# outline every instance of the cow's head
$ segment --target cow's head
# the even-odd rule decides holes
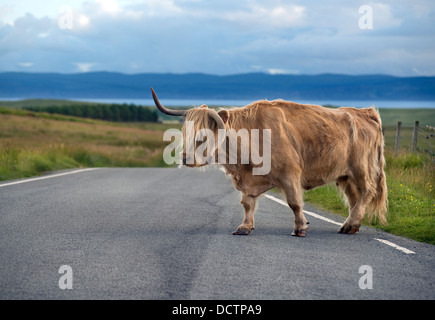
[[[154,101],[158,109],[164,113],[173,116],[185,116],[186,118],[183,127],[183,150],[181,155],[183,165],[194,167],[202,166],[213,162],[217,162],[217,152],[219,145],[223,142],[221,138],[223,135],[219,135],[219,129],[225,129],[229,118],[229,112],[226,110],[217,111],[209,108],[205,105],[187,110],[172,110],[165,107],[160,103],[156,94],[152,88],[151,88]]]

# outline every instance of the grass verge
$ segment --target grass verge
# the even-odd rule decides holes
[[[164,163],[162,153],[168,142],[163,141],[163,134],[166,129],[178,126],[173,124],[169,125],[153,123],[116,123],[55,115],[37,113],[16,109],[0,108],[0,180],[7,180],[33,176],[49,171],[81,167],[159,167],[168,166]]]
[[[386,170],[389,206],[388,211],[388,225],[382,226],[376,222],[369,224],[366,220],[362,223],[373,226],[394,234],[404,236],[419,241],[435,244],[435,174],[434,165],[431,158],[425,154],[412,153],[403,151],[396,156],[392,150],[387,147],[386,154]],[[318,188],[305,192],[305,201],[327,210],[337,213],[344,216],[348,216],[348,208],[342,199],[342,195],[334,183],[326,186]]]

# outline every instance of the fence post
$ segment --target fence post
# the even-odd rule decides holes
[[[402,125],[401,121],[398,121],[397,126],[396,134],[395,149],[396,154],[398,153],[400,145],[400,139],[401,123]]]
[[[416,150],[418,135],[419,121],[415,121],[414,129],[413,133],[413,137],[411,147],[411,152],[415,152]]]

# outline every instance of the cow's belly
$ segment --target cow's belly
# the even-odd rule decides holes
[[[302,186],[305,190],[309,190],[329,183],[335,181],[341,177],[346,176],[348,174],[346,169],[338,166],[327,168],[323,168],[319,170],[306,170],[302,176],[301,181]]]
[[[303,182],[302,185],[303,189],[308,190],[312,189],[316,187],[324,185],[326,182],[322,179],[310,179],[310,180]]]

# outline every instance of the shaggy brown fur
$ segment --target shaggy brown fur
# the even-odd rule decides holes
[[[241,108],[221,109],[218,113],[227,129],[265,129],[271,129],[271,169],[268,175],[252,175],[253,164],[223,164],[227,174],[231,176],[235,188],[242,192],[242,201],[245,211],[245,218],[234,234],[249,234],[254,227],[254,214],[257,197],[275,186],[284,192],[289,206],[294,211],[295,219],[293,235],[305,236],[308,229],[307,222],[302,210],[303,202],[303,189],[308,190],[334,181],[345,194],[349,205],[349,216],[339,231],[343,233],[356,233],[366,212],[371,216],[375,215],[381,223],[386,223],[387,201],[387,189],[384,168],[384,145],[380,115],[374,108],[363,109],[347,108],[332,109],[319,106],[294,103],[281,100],[273,101],[258,101]],[[218,124],[215,111],[204,106],[189,110],[185,121],[195,121],[195,132],[202,128],[209,128],[217,134]],[[260,154],[262,153],[260,140]]]

